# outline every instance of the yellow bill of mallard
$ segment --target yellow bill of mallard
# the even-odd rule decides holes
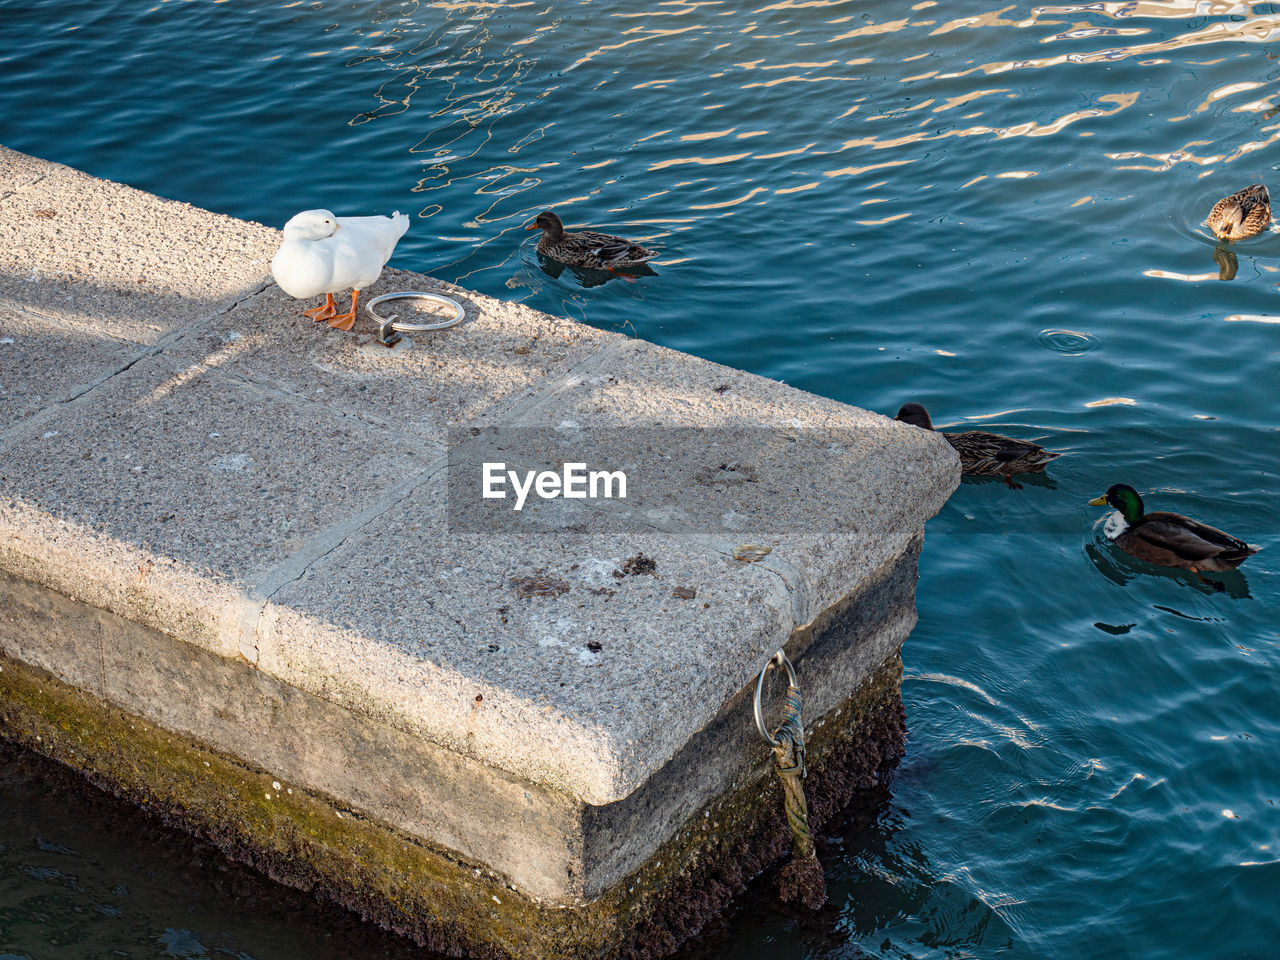
[[[1089,501],[1089,505],[1096,506],[1106,506],[1108,503],[1105,494]]]

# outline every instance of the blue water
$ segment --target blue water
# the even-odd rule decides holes
[[[738,957],[1270,958],[1280,937],[1280,731],[1277,524],[1272,495],[1280,456],[1280,238],[1272,233],[1234,245],[1235,278],[1224,282],[1202,219],[1215,199],[1258,179],[1279,190],[1280,15],[1275,4],[1157,2],[988,6],[972,2],[880,4],[818,0],[446,3],[0,3],[0,142],[173,198],[275,225],[306,206],[353,214],[406,210],[414,219],[392,262],[892,414],[905,399],[926,403],[939,426],[969,423],[1037,439],[1068,454],[1020,492],[990,481],[966,483],[929,527],[918,598],[920,621],[904,651],[910,746],[879,819],[823,842],[833,905],[807,920],[759,908],[736,915],[716,949]],[[0,825],[0,957],[172,956],[117,944],[111,921],[85,913],[77,939],[54,947],[31,911],[86,905],[74,886],[30,868],[43,862],[36,836],[75,849],[86,826],[72,818],[36,822],[10,809]],[[1265,546],[1221,592],[1126,559],[1105,543],[1089,500],[1117,481],[1137,486],[1151,506],[1188,513]],[[591,286],[541,270],[523,223],[543,209],[659,247],[656,276]],[[153,944],[181,923],[168,899],[135,902],[132,939]],[[202,915],[205,932],[253,929],[253,909],[229,895]],[[131,890],[150,860],[120,839],[98,859]],[[235,947],[245,956],[276,956],[243,932]]]

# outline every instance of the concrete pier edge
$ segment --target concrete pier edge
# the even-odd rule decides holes
[[[783,645],[801,670],[811,742],[810,806],[819,827],[902,749],[899,649],[915,621],[913,598],[922,527],[959,482],[951,446],[926,432],[758,377],[396,269],[365,295],[409,287],[447,292],[465,305],[465,322],[402,351],[373,347],[360,324],[354,337],[312,327],[266,273],[278,231],[153,196],[0,147],[0,736],[47,755],[286,883],[316,891],[438,950],[496,957],[658,957],[675,949],[786,849],[779,797],[748,703],[757,671]],[[453,532],[446,518],[451,430],[578,431],[582,426],[624,433],[662,429],[674,488],[687,465],[748,464],[750,526],[700,528],[676,496],[591,509],[551,534]],[[758,563],[734,559],[744,541],[771,547]],[[696,509],[720,511],[715,472]],[[524,581],[555,583],[550,593],[521,594]],[[791,444],[826,437],[803,458]],[[649,573],[624,573],[643,557]]]
[[[440,954],[522,959],[659,958],[672,953],[722,913],[753,878],[786,855],[792,838],[782,815],[781,790],[772,777],[751,781],[723,795],[690,820],[693,826],[665,842],[648,864],[604,897],[583,907],[561,908],[531,902],[489,870],[366,817],[333,798],[281,784],[274,775],[97,700],[41,670],[0,654],[0,738],[69,766],[108,794],[137,806],[167,825],[214,844],[223,854],[285,884],[351,910],[366,920]],[[902,754],[906,722],[900,699],[901,660],[890,656],[808,739],[810,822],[819,831],[863,796],[876,805],[881,796],[871,793]]]

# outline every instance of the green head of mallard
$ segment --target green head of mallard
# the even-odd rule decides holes
[[[930,417],[926,409],[920,404],[912,402],[903,405],[894,419],[928,430],[934,430]]]
[[[1144,507],[1142,499],[1135,489],[1125,484],[1115,484],[1109,488],[1106,494],[1089,501],[1089,505],[1100,506],[1111,505],[1124,519],[1127,525],[1132,525],[1141,519],[1144,513]]]
[[[563,224],[559,217],[553,212],[548,210],[541,213],[530,223],[526,226],[525,231],[542,230],[546,236],[553,240],[561,238],[564,234]]]

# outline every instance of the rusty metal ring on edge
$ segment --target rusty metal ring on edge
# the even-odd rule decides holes
[[[770,659],[760,673],[757,681],[754,699],[754,712],[757,728],[764,739],[773,747],[780,747],[783,743],[770,734],[766,727],[763,714],[762,701],[763,684],[771,667],[780,666],[785,668],[788,676],[788,688],[798,687],[796,674],[793,666],[783,650],[779,649]]]

